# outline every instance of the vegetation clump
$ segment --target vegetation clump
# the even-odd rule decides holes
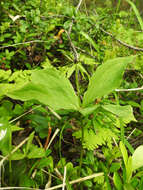
[[[60,0],[55,1],[49,0],[33,0],[29,1],[11,0],[4,1],[0,0],[0,7],[0,78],[0,182],[3,189],[52,189],[73,190],[85,189],[92,190],[105,189],[130,190],[143,190],[143,147],[142,143],[143,103],[142,99],[143,65],[143,20],[140,8],[141,1],[121,0],[116,1],[108,0],[99,2],[87,0],[72,1]]]

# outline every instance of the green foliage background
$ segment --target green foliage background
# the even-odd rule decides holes
[[[2,187],[14,187],[49,188],[63,183],[63,177],[66,169],[66,189],[86,189],[90,190],[107,189],[124,189],[143,189],[143,164],[142,134],[143,112],[142,90],[143,76],[143,26],[142,1],[121,0],[115,1],[111,0],[101,1],[82,0],[79,7],[80,1],[64,0],[57,1],[49,0],[38,0],[22,1],[18,0],[8,1],[0,0],[0,121],[0,149],[1,157],[0,164],[2,177],[1,181]],[[94,174],[100,174],[80,183],[71,185],[71,181],[86,177],[90,177]]]

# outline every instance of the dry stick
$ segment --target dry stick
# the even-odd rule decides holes
[[[68,32],[69,36],[72,30],[72,28],[74,21],[74,17],[72,17],[72,21],[69,28]],[[77,13],[83,0],[79,0],[79,2],[76,8],[76,13]]]
[[[44,189],[39,189],[35,188],[23,187],[1,187],[0,190],[13,190],[17,189],[24,190],[46,190]]]
[[[73,184],[82,182],[87,180],[101,176],[102,176],[105,174],[101,172],[101,173],[94,174],[81,178],[80,178],[76,180],[70,181],[69,184]],[[22,189],[37,190],[43,190],[45,189],[40,189],[25,187],[3,187],[1,188],[0,189],[1,190],[8,190],[13,189],[11,190],[16,189],[21,189],[22,190]],[[53,190],[58,189],[63,187],[63,185],[63,184],[61,184],[47,189],[45,190]],[[66,184],[64,184],[64,186],[66,186]]]
[[[14,153],[15,152],[28,141],[29,137],[28,137],[25,139],[17,146],[11,151],[11,153],[4,157],[0,162],[0,167],[1,167],[4,161],[8,159],[8,157]]]
[[[60,179],[58,177],[54,175],[49,172],[45,171],[47,170],[41,169],[41,171],[42,171],[48,175],[51,175],[53,178],[58,179]]]
[[[9,122],[10,123],[11,123],[17,120],[31,112],[36,109],[42,106],[40,105],[37,106],[32,109],[31,109],[28,111],[17,117]]]
[[[136,51],[143,51],[143,48],[136,47],[128,44],[114,37],[114,35],[106,31],[102,28],[100,26],[100,30],[104,32],[105,33],[110,36],[122,45],[126,46],[127,47]]]
[[[45,108],[48,108],[51,112],[51,114],[52,112],[55,117],[57,117],[60,121],[61,119],[60,115],[56,113],[53,109],[48,106]]]
[[[64,174],[63,183],[62,190],[65,190],[66,177],[66,172],[67,170],[65,165],[64,170]]]
[[[57,177],[58,175],[58,180],[59,178],[62,182],[63,181],[63,177],[59,170],[57,169],[59,168],[54,168],[54,172],[55,170]]]
[[[102,173],[92,174],[92,175],[77,179],[78,180],[76,180],[71,181],[68,183],[72,185],[73,184],[82,182],[96,177],[102,176],[105,174],[101,172]],[[59,185],[46,189],[49,190],[53,190],[58,189],[64,186],[63,185],[63,184]],[[66,186],[66,182],[64,185]]]
[[[46,150],[49,143],[50,138],[52,130],[51,126],[50,128],[50,123],[48,122],[49,127],[48,132],[48,133],[44,147],[45,151]]]
[[[50,41],[35,40],[31,41],[30,41],[18,43],[10,45],[5,46],[1,46],[0,49],[8,48],[9,47],[13,47],[26,44],[35,43],[46,43]]]
[[[115,89],[116,92],[120,92],[120,91],[124,92],[137,91],[143,90],[143,87],[138,87],[140,88],[136,88],[126,89]]]
[[[136,128],[128,135],[127,139],[129,139],[134,132],[135,132]]]
[[[11,123],[17,120],[31,112],[40,107],[41,107],[41,105],[37,105],[39,106],[36,106],[32,109],[31,109],[28,111],[17,117],[9,122],[10,123]],[[45,107],[48,108],[51,112],[51,114],[52,112],[54,116],[55,115],[60,121],[61,117],[51,108],[49,107]]]
[[[58,129],[57,128],[51,139],[46,149],[47,150],[50,146],[56,136],[60,130]]]
[[[83,49],[80,48],[75,46],[75,48],[89,56],[94,59],[96,59],[98,58],[92,55],[88,52]]]
[[[72,21],[69,27],[68,33],[67,31],[65,31],[67,35],[71,46],[73,51],[74,59],[75,64],[77,62],[79,57],[75,47],[71,40],[70,36],[71,30],[72,32],[72,28],[74,21],[74,17],[72,17]],[[79,0],[79,2],[76,8],[76,13],[77,13],[83,0]]]
[[[71,46],[73,52],[74,58],[74,62],[77,62],[79,57],[75,47],[71,40],[69,33],[65,30],[66,33]]]

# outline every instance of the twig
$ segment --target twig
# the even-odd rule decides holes
[[[76,8],[76,13],[77,13],[80,7],[83,0],[79,0],[79,2]]]
[[[9,45],[5,46],[1,46],[0,49],[9,48],[9,47],[13,47],[26,44],[35,43],[46,43],[50,41],[37,40],[33,40],[31,41],[23,42]]]
[[[72,21],[69,27],[69,30],[67,31],[65,31],[67,35],[70,42],[71,47],[72,47],[74,57],[74,61],[75,63],[79,61],[78,60],[79,57],[75,47],[71,40],[70,36],[72,29],[73,24],[75,19],[74,20],[74,15],[72,18]],[[77,13],[83,0],[79,0],[79,2],[76,8],[76,13]]]
[[[89,56],[94,59],[98,59],[96,57],[92,55],[88,52],[78,47],[75,47],[75,48]]]
[[[60,120],[61,120],[61,119],[60,115],[56,113],[53,109],[48,106],[45,107],[50,110],[52,114]]]
[[[62,190],[65,190],[66,177],[66,172],[67,170],[65,165],[64,170],[64,174],[63,183]]]
[[[48,123],[49,126],[48,133],[44,147],[45,151],[46,150],[49,143],[50,138],[52,130],[52,129],[49,122]]]
[[[47,150],[50,146],[56,136],[60,130],[58,129],[57,128],[51,139],[46,149]]]
[[[75,47],[71,40],[69,33],[65,30],[66,33],[70,43],[73,53],[74,57],[74,61],[75,63],[78,62],[79,57]]]
[[[123,45],[129,48],[130,49],[132,49],[136,51],[143,51],[143,48],[136,47],[128,44],[116,38],[115,37],[114,35],[106,31],[102,28],[100,26],[100,30],[104,32],[105,33],[110,36],[122,45]]]
[[[24,190],[45,190],[43,189],[32,188],[26,187],[1,187],[0,190],[17,190],[15,189]]]
[[[126,89],[115,89],[116,92],[120,92],[120,91],[124,92],[137,91],[143,90],[143,87],[138,87],[140,88],[136,88]]]
[[[59,168],[54,168],[54,172],[55,170],[57,177],[58,175],[58,179],[61,179],[59,180],[63,181],[63,177],[58,169]]]
[[[28,111],[17,117],[9,122],[10,123],[12,123],[17,120],[31,112],[36,109],[42,106],[40,105],[37,106],[32,109],[31,109]]]
[[[82,182],[96,177],[102,176],[105,174],[103,173],[98,173],[96,174],[92,174],[92,175],[77,179],[77,180],[70,181],[69,184],[73,184]],[[63,185],[63,184],[59,185],[46,189],[49,190],[53,190],[61,188]],[[66,182],[64,185],[66,186]]]
[[[71,18],[69,16],[61,15],[50,15],[48,16],[41,16],[42,19],[55,18],[55,17],[62,18]]]
[[[128,135],[127,139],[129,139],[131,135],[135,132],[136,128]]]
[[[81,178],[80,178],[76,180],[70,181],[69,184],[73,184],[82,182],[87,180],[101,176],[102,176],[105,174],[101,172],[101,173],[94,174]],[[4,187],[0,188],[0,190],[11,190],[18,189],[23,190],[21,189],[29,190],[27,189],[32,190],[42,190],[44,189],[40,189],[25,187]],[[63,184],[61,184],[47,189],[45,190],[53,190],[58,189],[63,187],[63,185]],[[66,186],[66,184],[64,184],[64,186]]]
[[[15,152],[28,141],[29,137],[28,137],[25,139],[17,146],[11,151],[11,153],[4,157],[0,162],[0,167],[1,167],[4,161],[8,159],[8,157],[14,153]]]
[[[72,17],[72,21],[69,28],[68,32],[69,36],[72,30],[72,28],[74,21],[74,17]],[[79,2],[76,8],[76,13],[77,13],[83,0],[79,0]]]

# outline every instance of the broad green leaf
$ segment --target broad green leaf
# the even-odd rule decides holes
[[[111,165],[110,170],[111,173],[116,172],[120,169],[121,166],[120,163],[115,162],[114,164],[114,161]]]
[[[128,156],[127,150],[126,150],[125,146],[121,140],[120,144],[120,148],[123,158],[126,169],[127,168]]]
[[[142,145],[138,147],[135,151],[132,156],[132,169],[135,170],[143,166],[143,145]]]
[[[82,115],[86,116],[94,112],[99,106],[100,105],[94,105],[89,107],[83,108],[82,107],[79,111]]]
[[[6,155],[10,153],[11,149],[11,132],[12,134],[10,124],[8,122],[5,118],[0,118],[0,151],[2,151],[3,155]]]
[[[127,64],[133,61],[134,56],[131,56],[127,57],[117,58],[110,60],[98,67],[96,71],[91,78],[89,84],[88,88],[84,95],[83,102],[83,106],[86,106],[91,103],[97,98],[101,98],[103,96],[108,94],[118,87],[120,85],[123,74]]]
[[[118,173],[116,172],[114,172],[113,179],[113,181],[117,190],[123,190],[122,182]]]
[[[22,152],[19,148],[17,151],[13,153],[10,157],[11,160],[20,160],[25,158],[25,154],[23,153]]]
[[[14,99],[18,99],[23,101],[35,99],[42,103],[51,107],[56,110],[61,109],[67,109],[78,110],[79,106],[78,99],[71,84],[68,79],[63,76],[60,72],[55,69],[44,69],[46,70],[41,70],[33,71],[32,75],[31,82],[28,82],[27,84],[16,90],[11,91],[6,94],[8,96]]]
[[[28,154],[26,156],[30,159],[36,158],[40,158],[45,157],[46,153],[45,155],[45,151],[44,148],[40,148],[35,145],[32,144],[30,147]]]
[[[102,106],[104,109],[112,113],[120,118],[121,118],[124,123],[129,123],[131,121],[136,121],[136,120],[133,114],[133,110],[131,106],[130,105],[124,106],[110,104]]]
[[[54,165],[52,156],[48,156],[50,157],[45,157],[40,160],[37,166],[37,168],[41,169],[45,167],[49,167],[51,170],[52,172],[53,170],[54,166],[53,168]]]

